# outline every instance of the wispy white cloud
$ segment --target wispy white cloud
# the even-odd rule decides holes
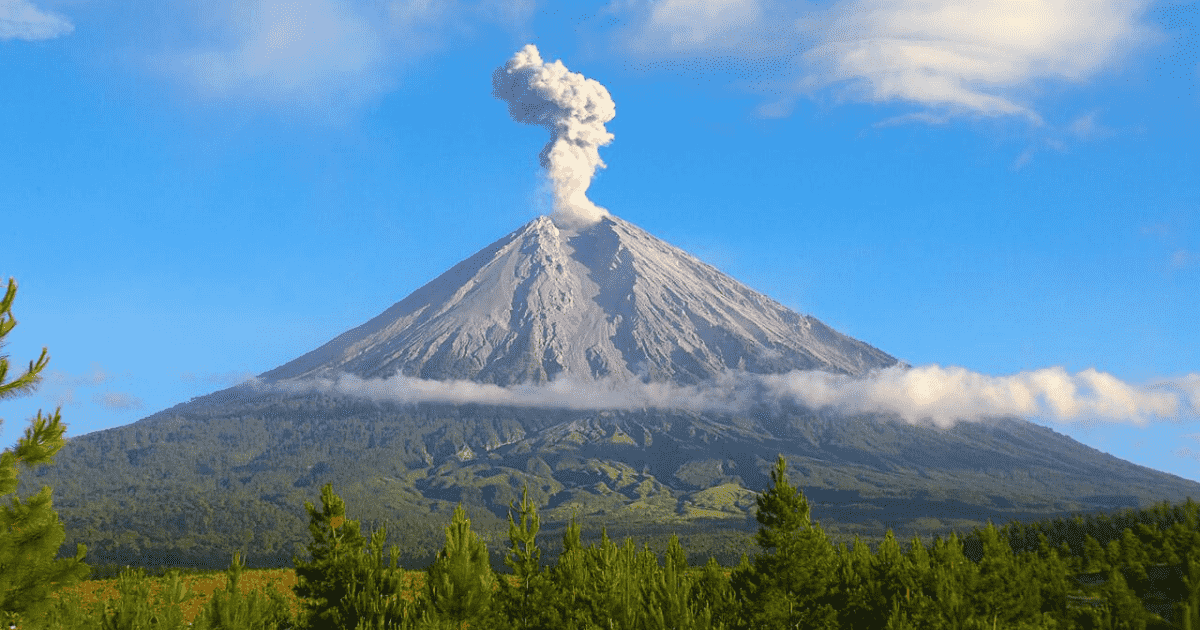
[[[1200,265],[1200,253],[1191,244],[1195,232],[1191,215],[1183,213],[1178,216],[1168,220],[1142,226],[1140,231],[1143,235],[1153,237],[1161,243],[1162,253],[1166,260],[1166,268],[1173,272]]]
[[[71,33],[75,28],[66,18],[50,12],[39,9],[27,0],[0,0],[0,40],[10,39],[37,40],[51,39]]]
[[[686,48],[701,47],[717,44],[720,38],[730,43],[736,41],[735,37],[747,26],[755,24],[763,14],[756,0],[663,0],[651,7],[647,26],[665,35],[671,48]]]
[[[392,90],[407,67],[473,33],[477,24],[498,23],[505,28],[518,29],[532,16],[532,0],[461,2],[457,0],[393,0],[386,2],[319,0],[226,0],[222,2],[204,2],[206,21],[195,26],[200,33],[190,47],[164,53],[150,64],[160,71],[183,81],[197,93],[211,99],[297,108],[306,113],[344,114]]]
[[[506,387],[465,381],[433,381],[397,375],[387,379],[363,379],[350,375],[266,384],[254,381],[252,386],[290,392],[318,391],[405,403],[426,402],[467,403],[583,409],[677,408],[698,411],[740,412],[757,405],[776,406],[787,403],[851,414],[876,413],[895,415],[911,423],[929,422],[945,428],[961,421],[977,421],[1000,416],[1038,417],[1061,423],[1082,422],[1107,422],[1143,425],[1155,419],[1175,419],[1200,415],[1200,374],[1141,386],[1125,383],[1109,374],[1090,369],[1073,374],[1057,367],[1003,376],[984,375],[961,368],[932,365],[913,368],[889,368],[861,378],[810,371],[770,375],[730,372],[711,382],[690,387],[664,383],[558,380],[549,384]]]
[[[108,391],[109,392],[96,393],[93,397],[93,402],[98,405],[111,409],[118,410],[134,410],[142,408],[144,404],[140,398],[128,393]]]
[[[1074,119],[1067,127],[1068,131],[1074,136],[1082,140],[1092,140],[1110,137],[1114,134],[1114,130],[1103,125],[1098,122],[1098,112],[1093,110]]]
[[[1170,265],[1172,269],[1182,269],[1190,266],[1194,264],[1200,263],[1200,253],[1196,252],[1192,252],[1187,249],[1181,248],[1172,253],[1170,261]]]
[[[895,117],[873,124],[872,128],[880,128],[905,124],[913,122],[918,122],[933,125],[942,125],[947,124],[950,120],[950,116],[942,114],[935,114],[928,112],[916,112]]]
[[[114,374],[98,364],[94,364],[87,373],[75,374],[54,370],[47,373],[44,377],[37,395],[59,407],[73,406],[82,402],[78,397],[79,390],[88,390],[111,384],[129,376]],[[113,410],[134,410],[142,408],[144,402],[134,394],[109,390],[93,393],[90,399],[93,404]]]
[[[187,81],[203,94],[214,97],[229,97],[276,102],[318,105],[325,99],[357,101],[379,90],[384,79],[382,69],[385,53],[381,35],[377,27],[350,5],[326,0],[256,0],[232,15],[223,46],[210,46],[191,51],[174,60]]]
[[[254,378],[255,374],[251,372],[237,371],[231,371],[227,372],[196,374],[197,373],[187,372],[180,375],[181,380],[187,383],[195,383],[212,384],[220,386],[230,386],[245,382]]]
[[[75,394],[76,390],[81,388],[96,387],[113,381],[116,377],[98,364],[93,364],[89,372],[82,374],[72,374],[56,370],[52,370],[43,377],[39,394],[45,398],[52,400],[58,406],[72,405],[76,402]]]
[[[1031,162],[1033,157],[1040,151],[1049,149],[1059,153],[1067,153],[1071,146],[1086,142],[1096,142],[1120,135],[1125,136],[1138,132],[1136,128],[1117,129],[1101,123],[1099,110],[1094,109],[1077,116],[1061,127],[1048,127],[1044,129],[1046,135],[1027,146],[1014,160],[1010,167],[1011,171],[1018,171]]]
[[[1138,21],[1149,0],[1027,0],[836,0],[831,6],[805,10],[809,5],[772,0],[725,0],[717,3],[686,0],[614,3],[611,10],[633,15],[637,24],[617,34],[620,47],[645,57],[696,56],[714,59],[732,57],[751,63],[780,101],[766,105],[764,111],[776,114],[794,96],[836,86],[840,99],[868,102],[904,101],[960,116],[1020,116],[1039,126],[1043,119],[1029,102],[1038,81],[1049,79],[1081,83],[1110,68],[1135,47],[1163,41],[1163,35]],[[1085,118],[1072,127],[1080,133],[1094,133]]]
[[[1036,147],[1030,146],[1023,150],[1014,160],[1009,169],[1015,172],[1020,170],[1030,163],[1036,152]]]

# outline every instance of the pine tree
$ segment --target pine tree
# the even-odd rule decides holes
[[[1136,536],[1131,528],[1126,528],[1123,532],[1120,542],[1120,566],[1128,571],[1130,586],[1137,592],[1144,592],[1150,588],[1150,581],[1146,567],[1150,562],[1149,555],[1145,549],[1141,540]]]
[[[1183,588],[1185,595],[1184,599],[1176,604],[1176,618],[1180,621],[1177,625],[1185,630],[1200,630],[1200,544],[1193,544],[1186,547],[1181,547],[1180,552],[1183,557],[1182,576]]]
[[[1069,576],[1070,570],[1067,563],[1061,556],[1058,550],[1051,547],[1048,540],[1044,534],[1038,533],[1038,549],[1036,553],[1023,554],[1018,558],[1024,565],[1024,570],[1030,584],[1035,584],[1040,591],[1041,612],[1057,619],[1066,619],[1068,615],[1068,597],[1072,589]]]
[[[341,617],[347,629],[362,630],[398,630],[411,624],[415,619],[415,608],[402,598],[403,588],[403,572],[398,565],[399,548],[394,544],[390,550],[391,565],[387,567],[383,560],[383,546],[387,536],[387,527],[381,527],[372,534],[370,550],[360,565],[362,569],[351,583],[341,603]]]
[[[501,607],[517,629],[541,627],[545,602],[543,596],[546,590],[546,581],[540,566],[541,551],[536,544],[536,537],[541,525],[536,505],[528,499],[527,486],[522,491],[521,503],[512,502],[508,513],[510,548],[503,561],[512,569],[518,582],[514,587],[506,580],[500,580]],[[518,516],[517,521],[512,517],[515,511]]]
[[[1086,534],[1084,544],[1084,572],[1089,573],[1094,573],[1106,571],[1110,566],[1107,558],[1107,554],[1098,541],[1089,534]]]
[[[1019,570],[1008,540],[1000,536],[990,520],[986,527],[977,532],[982,546],[982,556],[978,564],[978,575],[973,594],[975,613],[993,625],[1009,626],[1018,620],[1028,620],[1040,615],[1040,594],[1037,588],[1032,588]]]
[[[686,556],[676,535],[672,535],[669,541],[664,563],[660,570],[656,563],[646,571],[652,574],[651,579],[647,581],[646,614],[646,629],[651,630],[706,630],[713,627],[712,609],[704,603],[697,603],[691,596],[691,589],[685,574],[688,568]]]
[[[155,606],[157,623],[157,627],[165,630],[169,628],[186,628],[187,624],[183,620],[183,614],[182,605],[197,595],[190,590],[182,581],[178,571],[173,570],[167,573],[165,587],[160,590]]]
[[[297,583],[293,590],[303,603],[302,614],[308,627],[314,630],[334,630],[341,626],[340,602],[347,596],[349,587],[364,570],[360,555],[366,543],[358,521],[348,520],[344,501],[332,491],[332,484],[327,483],[321,490],[322,510],[318,512],[310,501],[304,504],[310,518],[309,529],[314,541],[307,547],[313,559],[305,562],[294,556],[293,563],[296,568]]]
[[[905,568],[902,578],[905,591],[905,609],[910,622],[921,627],[928,627],[936,621],[936,605],[933,600],[934,594],[932,560],[929,553],[918,536],[914,535],[904,562]]]
[[[869,547],[856,535],[849,549],[844,542],[838,545],[837,552],[837,567],[834,573],[835,578],[832,599],[834,608],[839,611],[839,618],[858,619],[868,612],[869,606],[868,600],[870,595],[867,589],[872,558]]]
[[[835,551],[820,526],[811,522],[808,502],[800,490],[791,486],[786,476],[786,462],[780,454],[771,475],[772,485],[757,498],[757,519],[760,524],[756,539],[763,552],[755,556],[751,570],[735,570],[732,585],[745,606],[745,618],[753,628],[801,627],[812,628],[836,627],[837,612],[831,604],[831,583],[836,565]]]
[[[573,518],[562,535],[563,549],[554,568],[548,572],[554,595],[552,604],[547,606],[545,612],[548,622],[545,627],[560,630],[569,630],[588,627],[591,616],[591,606],[587,591],[589,586],[589,578],[582,545],[580,526]]]
[[[452,522],[446,529],[446,540],[445,545],[427,571],[426,592],[432,615],[441,620],[449,621],[460,627],[469,622],[476,628],[479,621],[487,618],[490,608],[495,578],[490,566],[486,544],[470,529],[470,521],[461,505],[456,506]]]
[[[712,612],[713,626],[731,626],[734,618],[734,598],[729,577],[722,566],[718,563],[714,557],[710,557],[698,579],[692,584],[693,600],[698,608],[706,607]]]
[[[1107,623],[1106,627],[1115,630],[1145,630],[1150,617],[1140,600],[1128,586],[1120,570],[1114,567],[1108,570],[1108,578],[1102,589],[1103,595],[1108,605],[1106,619]]]
[[[892,531],[888,529],[873,558],[870,567],[870,576],[866,587],[869,593],[869,610],[863,612],[874,621],[869,627],[880,628],[887,627],[889,618],[896,619],[905,602],[901,600],[911,596],[910,592],[906,594],[903,574],[905,569],[905,563],[899,544]]]
[[[591,622],[605,628],[630,629],[637,625],[642,607],[641,586],[635,567],[637,553],[632,541],[627,539],[624,545],[619,547],[608,537],[606,529],[602,528],[601,542],[596,546],[591,546],[584,550],[584,556],[587,575],[584,592],[585,600],[590,604]]]
[[[101,620],[101,630],[139,630],[150,627],[154,621],[154,612],[150,606],[150,583],[142,568],[132,570],[127,567],[121,574],[117,581],[118,598],[114,601],[106,602]]]
[[[931,554],[931,562],[936,606],[940,621],[934,627],[950,629],[963,628],[970,611],[970,601],[975,591],[976,566],[964,555],[962,542],[955,533],[951,533],[949,539],[943,540],[940,536],[935,540]]]
[[[215,592],[202,610],[196,624],[197,630],[277,630],[292,626],[286,601],[276,592],[272,591],[269,596],[257,591],[247,596],[242,594],[240,584],[242,569],[240,554],[235,553],[226,574],[227,584],[224,590]]]
[[[65,530],[52,506],[52,489],[44,485],[38,494],[23,502],[17,495],[0,512],[0,616],[6,622],[23,619],[31,623],[40,620],[52,608],[51,591],[78,584],[91,570],[83,561],[87,548],[79,543],[75,558],[56,560],[57,554],[66,537]],[[38,465],[52,463],[55,455],[64,445],[60,411],[47,418],[39,411],[14,449],[6,449],[0,456],[0,498],[14,492],[18,486],[18,462],[30,469]],[[0,400],[31,392],[40,380],[40,373],[49,362],[47,351],[44,347],[39,360],[31,362],[25,373],[6,383],[9,364],[7,356],[0,356]],[[4,298],[0,302],[0,347],[4,346],[4,337],[17,325],[11,309],[16,293],[16,281],[10,278]]]

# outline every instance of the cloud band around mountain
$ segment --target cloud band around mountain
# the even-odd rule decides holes
[[[1039,417],[1057,423],[1088,422],[1129,423],[1142,426],[1153,420],[1173,420],[1200,415],[1200,373],[1144,386],[1130,385],[1109,374],[1090,369],[1071,374],[1060,366],[1003,376],[988,376],[957,367],[931,365],[912,368],[892,367],[860,378],[810,370],[768,375],[731,371],[708,383],[687,386],[664,383],[623,382],[561,379],[546,384],[503,387],[469,381],[436,381],[399,375],[385,379],[365,379],[345,373],[330,377],[265,383],[254,379],[247,383],[256,388],[287,393],[321,392],[406,404],[423,402],[584,409],[623,409],[666,408],[705,412],[741,413],[763,404],[772,408],[786,403],[850,414],[874,413],[893,414],[910,423],[931,422],[946,429],[961,421],[978,421],[1001,416]]]

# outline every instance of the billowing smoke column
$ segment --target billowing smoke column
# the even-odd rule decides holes
[[[551,131],[551,139],[540,154],[541,165],[546,169],[554,194],[554,211],[552,218],[560,228],[578,228],[598,222],[607,212],[587,199],[586,193],[596,169],[604,166],[597,149],[612,142],[613,136],[603,126],[615,116],[615,105],[605,87],[596,81],[570,71],[559,61],[544,63],[535,45],[528,44],[493,73],[493,95],[507,102],[510,115],[515,121],[543,126]]]

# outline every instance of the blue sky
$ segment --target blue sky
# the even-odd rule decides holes
[[[526,44],[606,87],[617,107],[590,199],[779,301],[917,366],[955,366],[995,378],[1058,367],[1073,375],[1093,367],[1135,390],[1200,374],[1200,56],[1196,2],[903,0],[784,3],[767,0],[631,0],[552,4],[524,1],[181,0],[170,9],[145,0],[0,0],[0,144],[1,277],[18,279],[17,325],[4,351],[19,368],[48,346],[52,363],[36,395],[0,402],[0,445],[13,446],[34,413],[61,405],[68,436],[119,426],[278,366],[375,315],[460,260],[549,209],[537,157],[549,133],[512,121],[491,87],[492,72]],[[1117,457],[1200,481],[1200,418],[1185,396],[1178,413],[1030,418]]]

